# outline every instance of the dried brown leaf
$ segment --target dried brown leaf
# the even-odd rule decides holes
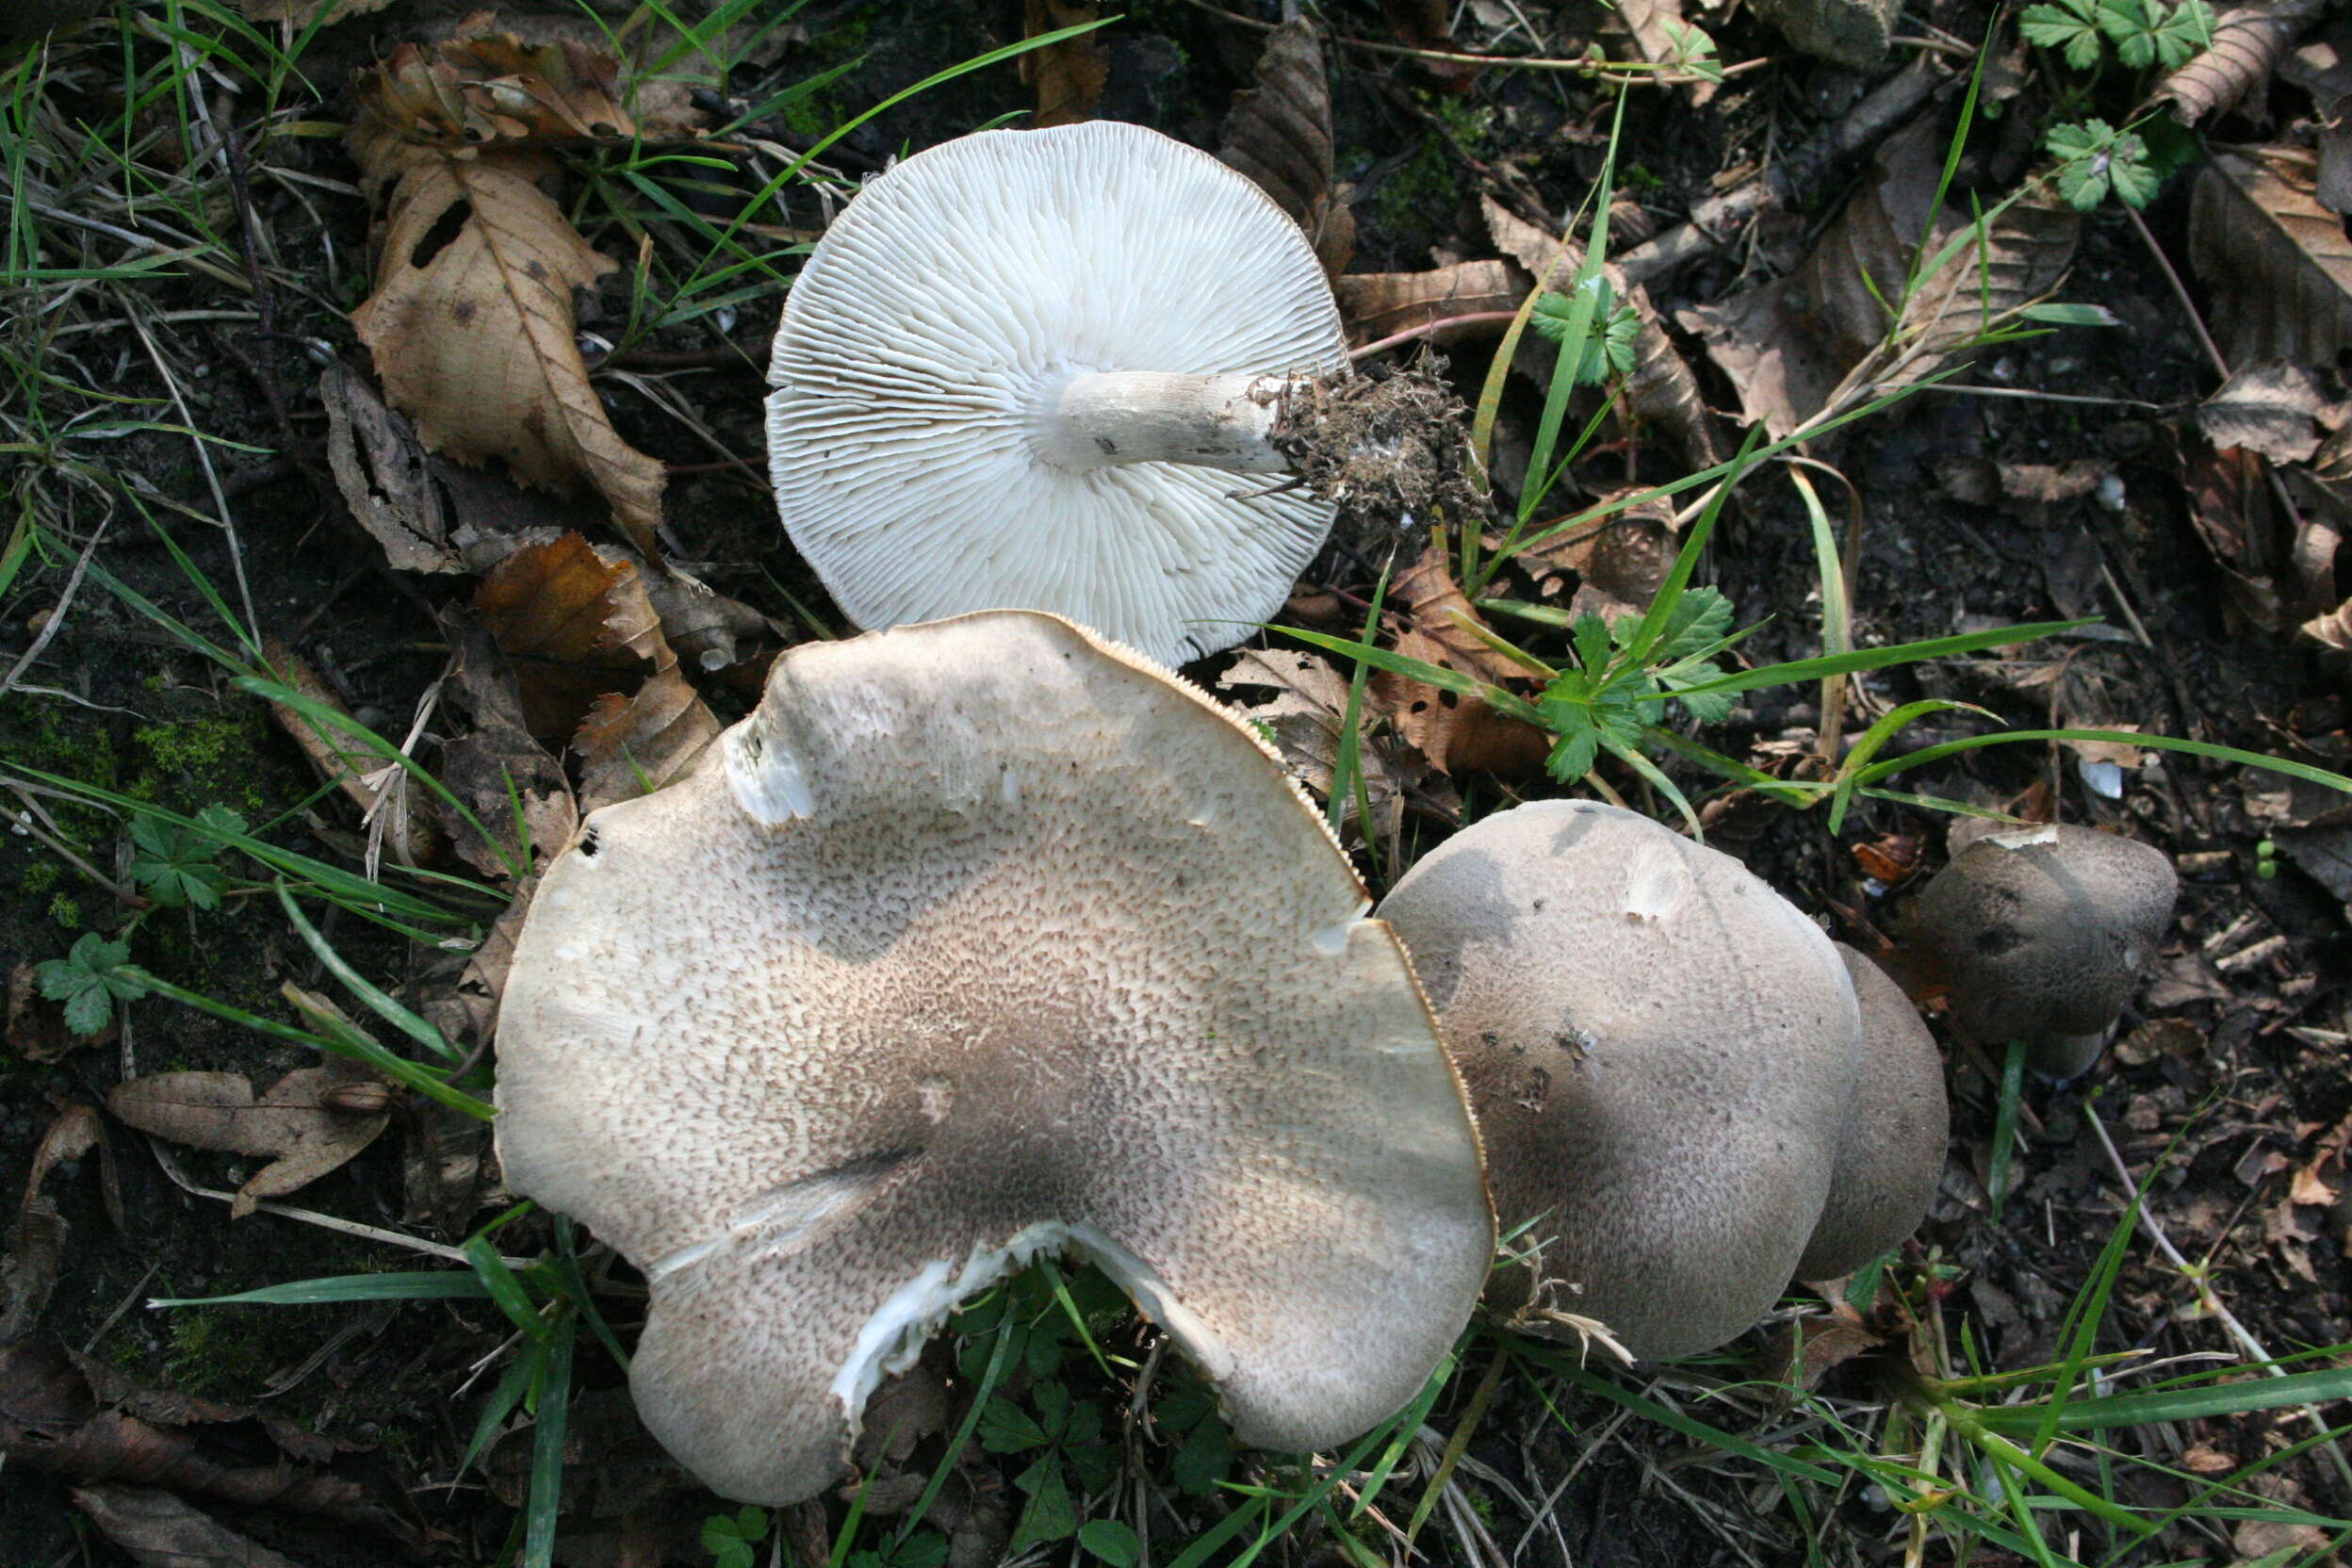
[[[2347,599],[2334,609],[2312,617],[2300,625],[2301,631],[2322,645],[2342,652],[2352,653],[2352,599]]]
[[[2196,418],[2208,440],[2218,449],[2243,448],[2281,465],[2309,460],[2318,451],[2328,403],[2313,375],[2302,367],[2283,361],[2241,365],[2232,376],[2198,407]]]
[[[750,658],[770,636],[781,641],[785,634],[776,623],[749,606],[717,592],[673,567],[644,578],[646,594],[658,616],[663,636],[678,660],[710,674],[721,671]]]
[[[358,808],[368,827],[371,861],[379,845],[389,844],[399,863],[414,867],[431,861],[440,845],[431,819],[415,811],[414,775],[354,740],[348,732],[324,727],[289,705],[272,701],[272,716],[301,748],[321,778],[335,784]],[[264,656],[280,681],[313,701],[342,714],[346,710],[336,694],[291,646],[272,637],[264,642]]]
[[[2275,65],[2304,28],[2321,14],[2322,0],[2253,0],[2229,8],[2216,22],[2208,47],[2165,78],[2151,94],[2154,101],[2167,103],[2178,119],[2190,124],[2232,108],[2266,83]]]
[[[288,1072],[256,1099],[248,1079],[238,1073],[202,1071],[162,1073],[126,1080],[108,1094],[107,1108],[120,1119],[142,1132],[192,1147],[275,1159],[243,1183],[230,1210],[234,1218],[252,1213],[259,1199],[286,1195],[335,1169],[365,1149],[389,1123],[388,1100],[374,1110],[346,1110],[353,1090],[385,1082],[365,1066],[342,1057],[327,1057],[319,1067]],[[333,1010],[323,998],[305,997],[308,1006]]]
[[[1091,118],[1108,74],[1108,57],[1098,30],[1034,50],[1020,57],[1021,80],[1035,84],[1037,108],[1030,123],[1040,128],[1077,122]],[[1099,0],[1025,0],[1023,37],[1027,38],[1099,20]]]
[[[1744,416],[1779,438],[1813,417],[1858,403],[1879,389],[1910,384],[1946,366],[1984,329],[2054,289],[2071,262],[2081,220],[2070,209],[2017,202],[1989,224],[1981,245],[1970,239],[1905,297],[1905,281],[1932,216],[1931,255],[1971,229],[1964,215],[1950,206],[1933,212],[1946,144],[1941,126],[1931,117],[1912,125],[1885,145],[1871,176],[1857,189],[1803,265],[1789,276],[1723,302],[1683,310],[1677,320],[1705,339],[1709,354],[1739,389]],[[1903,301],[1899,319],[1889,326],[1888,304]]]
[[[72,1498],[106,1539],[146,1568],[302,1568],[298,1562],[224,1527],[169,1492],[106,1483],[74,1490]]]
[[[523,719],[523,704],[512,670],[486,630],[451,617],[449,629],[456,655],[449,684],[472,717],[473,728],[444,743],[438,774],[444,785],[472,814],[472,820],[443,802],[442,822],[460,856],[489,876],[505,877],[531,871],[536,858],[554,855],[570,841],[580,813],[560,762],[531,736]]]
[[[1663,328],[1645,287],[1632,284],[1611,265],[1602,270],[1618,300],[1632,304],[1642,324],[1636,343],[1636,368],[1625,379],[1624,390],[1628,408],[1638,417],[1664,429],[1692,468],[1717,466],[1724,458],[1710,414],[1688,362]],[[1553,288],[1562,287],[1583,263],[1582,250],[1523,220],[1488,196],[1480,204],[1494,243],[1534,276],[1546,278]],[[1519,353],[1537,363],[1531,350],[1549,347],[1522,339]]]
[[[474,608],[512,664],[519,687],[524,726],[533,737],[551,744],[567,742],[596,700],[610,693],[633,689],[643,676],[670,667],[675,662],[637,565],[629,561],[605,558],[576,532],[518,548],[492,568],[474,595]]]
[[[694,768],[722,729],[711,710],[676,667],[657,671],[628,698],[612,693],[598,699],[583,721],[572,744],[582,760],[580,807],[583,814],[662,788]]]
[[[1678,548],[1672,501],[1659,499],[1625,508],[1593,525],[1521,552],[1512,559],[1537,579],[1540,593],[1555,597],[1565,586],[1564,574],[1574,574],[1578,580],[1566,608],[1573,617],[1593,612],[1608,620],[1644,612],[1663,584]]]
[[[32,1333],[56,1286],[69,1227],[43,1184],[57,1167],[81,1159],[94,1149],[99,1154],[108,1216],[121,1227],[121,1204],[109,1144],[97,1111],[88,1105],[67,1104],[57,1112],[35,1150],[23,1198],[9,1233],[6,1256],[0,1256],[0,1345]]]
[[[616,267],[575,232],[547,192],[556,166],[536,144],[626,136],[638,127],[622,107],[614,57],[570,40],[531,47],[499,34],[401,50],[357,83],[361,110],[349,138],[371,194],[391,188],[380,240],[374,291],[352,317],[392,404],[412,416],[424,447],[471,464],[501,459],[519,482],[568,495],[592,487],[609,502],[614,522],[652,559],[665,474],[660,463],[622,442],[590,384],[577,343],[573,295]]]
[[[1348,702],[1350,678],[1327,661],[1299,649],[1248,650],[1218,678],[1217,691],[1239,716],[1266,732],[1291,776],[1319,800],[1328,802],[1334,786]],[[1342,834],[1353,831],[1385,845],[1394,841],[1401,826],[1404,801],[1400,782],[1383,749],[1359,729],[1358,760],[1364,786],[1363,803],[1351,792],[1341,804]],[[1359,820],[1359,807],[1369,803],[1370,831]],[[1358,715],[1360,727],[1374,712],[1368,699]]]
[[[1508,261],[1476,259],[1421,272],[1352,274],[1335,278],[1332,285],[1351,341],[1362,344],[1465,315],[1514,311],[1529,287],[1527,279]],[[1430,341],[1442,343],[1499,331],[1499,325],[1473,323],[1431,333]]]
[[[1440,774],[1472,770],[1519,775],[1539,769],[1549,749],[1548,740],[1535,727],[1498,713],[1482,698],[1459,694],[1383,670],[1370,683],[1373,697],[1404,737]],[[1395,649],[1401,656],[1468,674],[1495,684],[1524,678],[1529,672],[1491,646],[1476,630],[1492,630],[1454,580],[1446,553],[1432,544],[1418,562],[1392,582],[1389,597]]]
[[[403,1518],[404,1499],[378,1502],[361,1485],[305,1466],[323,1464],[345,1448],[281,1419],[149,1388],[40,1336],[0,1345],[0,1464],[32,1468],[72,1482],[151,1486],[243,1507],[270,1506],[377,1532],[421,1551],[422,1534]]]
[[[400,570],[437,573],[462,571],[465,564],[450,541],[450,524],[429,470],[430,459],[401,418],[387,408],[361,378],[337,362],[322,373],[318,390],[329,420],[328,457],[338,489],[356,520],[384,547],[388,564]]]
[[[1238,94],[1224,122],[1218,158],[1254,181],[1301,226],[1330,276],[1341,275],[1353,253],[1355,228],[1347,186],[1335,187],[1331,108],[1323,49],[1313,24],[1296,17],[1269,33],[1250,90]]]
[[[1615,9],[1643,60],[1655,65],[1667,66],[1683,60],[1685,51],[1677,30],[1687,25],[1682,0],[1622,0]],[[1685,84],[1690,104],[1695,108],[1709,103],[1721,87],[1719,81],[1694,80]]]
[[[2288,149],[2275,158],[2218,151],[2199,172],[2193,192],[2189,237],[2192,266],[2215,295],[2213,326],[2225,355],[2233,367],[2276,360],[2328,368],[2352,342],[2352,239],[2347,239],[2343,220],[2315,201],[2309,166]]]

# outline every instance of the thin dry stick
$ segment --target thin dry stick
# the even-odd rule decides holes
[[[168,362],[139,314],[139,305],[119,294],[135,335],[139,338],[167,389],[183,426],[188,430],[198,461],[213,497],[218,514],[215,522],[225,537],[234,577],[251,635],[258,636],[261,625],[248,584],[240,541],[223,490],[209,453],[207,439],[200,431]]]
[[[2172,1243],[2147,1200],[2145,1191],[2131,1172],[2093,1106],[2086,1101],[2081,1108],[2117,1176],[2136,1204],[2139,1224],[2180,1276],[2193,1285],[2200,1307],[2222,1322],[2246,1353],[2261,1364],[2261,1370],[2279,1379],[2289,1376],[2212,1288],[2203,1266],[2191,1264]],[[2352,1464],[2338,1443],[2330,1439],[2325,1446],[2348,1491],[2352,1491]],[[2306,1404],[2299,1407],[2311,1422],[2314,1431],[2324,1432],[2328,1426],[2314,1406]]]
[[[50,612],[32,643],[0,680],[0,697],[16,689],[19,678],[37,660],[62,628],[85,575],[89,564],[106,532],[108,519],[102,517],[93,529],[90,539],[78,557],[56,605]]]
[[[1492,324],[1502,326],[1516,318],[1517,311],[1473,312],[1435,319],[1391,335],[1349,351],[1350,360],[1357,360],[1452,328]]]

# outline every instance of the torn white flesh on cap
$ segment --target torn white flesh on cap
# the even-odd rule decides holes
[[[786,651],[755,714],[724,737],[721,761],[649,796],[603,809],[544,877],[518,946],[499,1024],[499,1150],[515,1188],[582,1221],[646,1273],[650,1303],[629,1378],[647,1429],[706,1484],[739,1500],[783,1504],[817,1494],[841,1471],[865,1396],[962,1299],[1041,1250],[1066,1248],[1095,1261],[1203,1365],[1244,1443],[1316,1449],[1371,1428],[1412,1397],[1465,1322],[1491,1264],[1492,1227],[1469,1112],[1407,961],[1322,823],[1254,733],[1168,674],[1046,615],[1000,612]]]
[[[1273,614],[1329,532],[1334,507],[1308,491],[1250,481],[1283,467],[1268,439],[1289,384],[1348,372],[1344,331],[1326,278],[1298,226],[1250,182],[1207,155],[1138,126],[1097,122],[1045,130],[983,132],[926,150],[866,186],[827,231],[793,286],[773,351],[768,419],[771,464],[783,526],[845,612],[875,629],[1001,606],[1065,614],[1171,665],[1236,644]]]

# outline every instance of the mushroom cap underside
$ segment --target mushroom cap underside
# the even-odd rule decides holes
[[[1482,820],[1423,858],[1380,906],[1412,954],[1479,1117],[1499,1230],[1527,1266],[1498,1271],[1489,1300],[1541,1328],[1543,1308],[1601,1320],[1637,1356],[1692,1354],[1736,1337],[1776,1303],[1822,1210],[1859,1068],[1859,1023],[1850,982],[1828,939],[1796,909],[1734,860],[1631,812],[1581,800],[1527,803]]]
[[[841,1469],[865,1396],[957,1302],[1037,1251],[1069,1246],[1102,1264],[1208,1370],[1245,1442],[1311,1449],[1374,1425],[1415,1392],[1465,1320],[1487,1270],[1493,1238],[1471,1119],[1408,966],[1325,829],[1254,736],[1175,679],[1050,616],[1006,612],[787,651],[756,714],[722,738],[723,760],[654,795],[597,811],[546,876],[519,941],[499,1029],[499,1147],[514,1187],[584,1221],[647,1274],[653,1299],[631,1380],[647,1426],[682,1462],[722,1494],[771,1504],[812,1495]]]
[[[786,531],[847,614],[863,627],[882,627],[1003,606],[1063,613],[1171,664],[1233,645],[1275,612],[1331,527],[1332,505],[1303,489],[1270,489],[1264,478],[1156,461],[1072,471],[1037,457],[1042,414],[1071,379],[1092,371],[1315,375],[1347,368],[1346,340],[1327,279],[1298,227],[1252,183],[1208,155],[1138,125],[1094,122],[1050,129],[976,133],[919,153],[867,185],[828,229],[792,287],[774,348],[768,416],[772,473]]]

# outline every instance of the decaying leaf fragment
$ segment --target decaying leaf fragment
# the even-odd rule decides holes
[[[574,231],[548,192],[558,171],[547,144],[628,136],[638,128],[619,103],[616,61],[571,42],[531,48],[508,36],[463,36],[427,50],[406,44],[357,84],[361,110],[349,138],[371,196],[390,191],[379,237],[374,291],[352,317],[391,402],[413,416],[426,448],[472,464],[502,460],[519,482],[565,494],[592,488],[609,503],[614,522],[648,558],[658,560],[663,466],[619,438],[590,383],[577,341],[573,295],[617,267]]]
[[[2321,13],[2322,0],[2252,0],[2230,7],[2215,22],[2209,46],[2160,82],[2151,98],[2166,104],[2179,120],[2193,124],[2231,108],[2266,83],[2276,63],[2303,29]]]
[[[1039,128],[1073,123],[1091,118],[1108,74],[1108,58],[1097,31],[1035,49],[1020,57],[1021,80],[1036,85],[1037,106],[1030,123]],[[1024,0],[1024,38],[1096,21],[1099,15],[1099,0]]]
[[[108,1541],[149,1568],[303,1568],[290,1559],[232,1530],[170,1493],[155,1489],[106,1484],[74,1489],[73,1500]]]
[[[1532,726],[1502,715],[1478,697],[1453,694],[1413,678],[1383,671],[1372,678],[1371,690],[1402,736],[1442,774],[1468,770],[1519,775],[1540,768],[1549,749],[1549,739]],[[1454,580],[1446,552],[1432,544],[1414,565],[1391,583],[1387,601],[1394,607],[1395,651],[1403,656],[1471,675],[1498,685],[1527,678],[1529,671],[1498,652],[1479,632],[1492,630]]]
[[[67,1223],[44,1187],[52,1172],[94,1152],[99,1155],[106,1211],[119,1229],[121,1222],[121,1203],[112,1158],[102,1120],[91,1106],[68,1103],[57,1112],[35,1150],[21,1203],[8,1237],[7,1252],[0,1256],[0,1345],[33,1332],[56,1285],[68,1233]]]
[[[271,714],[303,752],[322,779],[335,783],[360,810],[368,828],[371,870],[383,845],[390,844],[397,862],[413,867],[430,862],[439,844],[430,818],[414,810],[414,776],[345,732],[320,723],[287,703],[271,701]],[[339,713],[343,703],[316,671],[289,645],[272,637],[264,643],[264,656],[282,682],[314,703]]]
[[[1874,169],[1795,273],[1723,302],[1684,309],[1676,319],[1705,339],[1709,354],[1739,389],[1744,416],[1778,439],[1816,417],[1856,405],[1878,392],[1913,383],[1944,367],[1972,340],[2055,289],[2069,267],[2080,232],[2080,216],[2062,204],[2018,200],[1987,224],[1981,243],[1966,216],[1950,205],[1933,211],[1947,140],[1942,126],[1931,116],[1888,140]],[[1929,254],[1949,257],[1905,295],[1905,283],[1932,218]],[[1887,309],[1900,300],[1901,314],[1890,323]]]
[[[655,791],[680,776],[695,763],[721,732],[716,717],[676,666],[656,672],[629,697],[611,693],[597,699],[574,737],[573,744],[582,760],[580,808],[584,812]]]
[[[1236,97],[1224,123],[1217,157],[1259,185],[1300,225],[1329,275],[1338,279],[1354,253],[1355,225],[1348,201],[1352,187],[1335,184],[1330,96],[1322,46],[1312,24],[1296,17],[1269,33],[1255,73],[1255,85]]]
[[[471,819],[443,802],[442,821],[456,851],[479,871],[497,878],[530,873],[535,858],[553,856],[569,842],[580,815],[561,764],[529,731],[515,677],[489,631],[455,613],[447,613],[444,621],[454,653],[447,685],[459,706],[470,716],[472,728],[444,743],[438,770],[442,782],[471,812]]]
[[[2228,382],[2198,406],[2197,416],[2199,427],[2215,449],[2245,448],[2280,465],[2307,461],[2318,451],[2324,429],[2343,427],[2352,411],[2328,401],[2313,375],[2301,366],[2281,361],[2240,366]]]
[[[1334,789],[1348,705],[1350,678],[1325,659],[1299,649],[1247,649],[1217,683],[1218,692],[1240,716],[1267,734],[1293,777],[1319,800],[1328,802]],[[1343,835],[1352,830],[1381,844],[1393,844],[1400,829],[1404,803],[1401,783],[1382,747],[1364,732],[1376,710],[1368,698],[1360,708],[1357,760],[1364,791],[1361,802],[1352,789],[1341,805],[1339,823]],[[1359,819],[1359,808],[1369,805],[1369,825]]]
[[[388,1083],[362,1064],[338,1056],[325,1058],[319,1067],[292,1071],[257,1097],[243,1074],[207,1071],[168,1072],[126,1080],[109,1094],[106,1106],[118,1119],[142,1132],[196,1148],[275,1158],[238,1187],[231,1217],[252,1214],[259,1200],[291,1193],[347,1163],[384,1132],[395,1096]],[[332,1008],[322,998],[304,997],[308,1005]]]
[[[2217,151],[2198,173],[2193,193],[2189,238],[2192,266],[2216,297],[2213,325],[2224,355],[2234,368],[2278,360],[2314,367],[2332,366],[2352,341],[2352,239],[2346,239],[2344,220],[2314,199],[2308,155],[2294,148],[2260,157]]]
[[[523,546],[492,568],[474,595],[473,607],[512,664],[520,689],[523,721],[531,735],[551,745],[566,742],[599,696],[633,685],[645,675],[675,662],[635,563],[604,556],[577,532],[551,541]]]
[[[1802,52],[1852,70],[1870,70],[1885,59],[1900,8],[1898,0],[1758,0],[1757,12],[1780,30],[1789,43]]]
[[[1457,318],[1514,311],[1529,287],[1527,278],[1507,260],[1482,259],[1456,263],[1421,272],[1348,274],[1333,279],[1333,288],[1351,341],[1360,345]],[[1429,335],[1431,341],[1443,344],[1476,335],[1494,335],[1500,324],[1489,322],[1448,327]]]

